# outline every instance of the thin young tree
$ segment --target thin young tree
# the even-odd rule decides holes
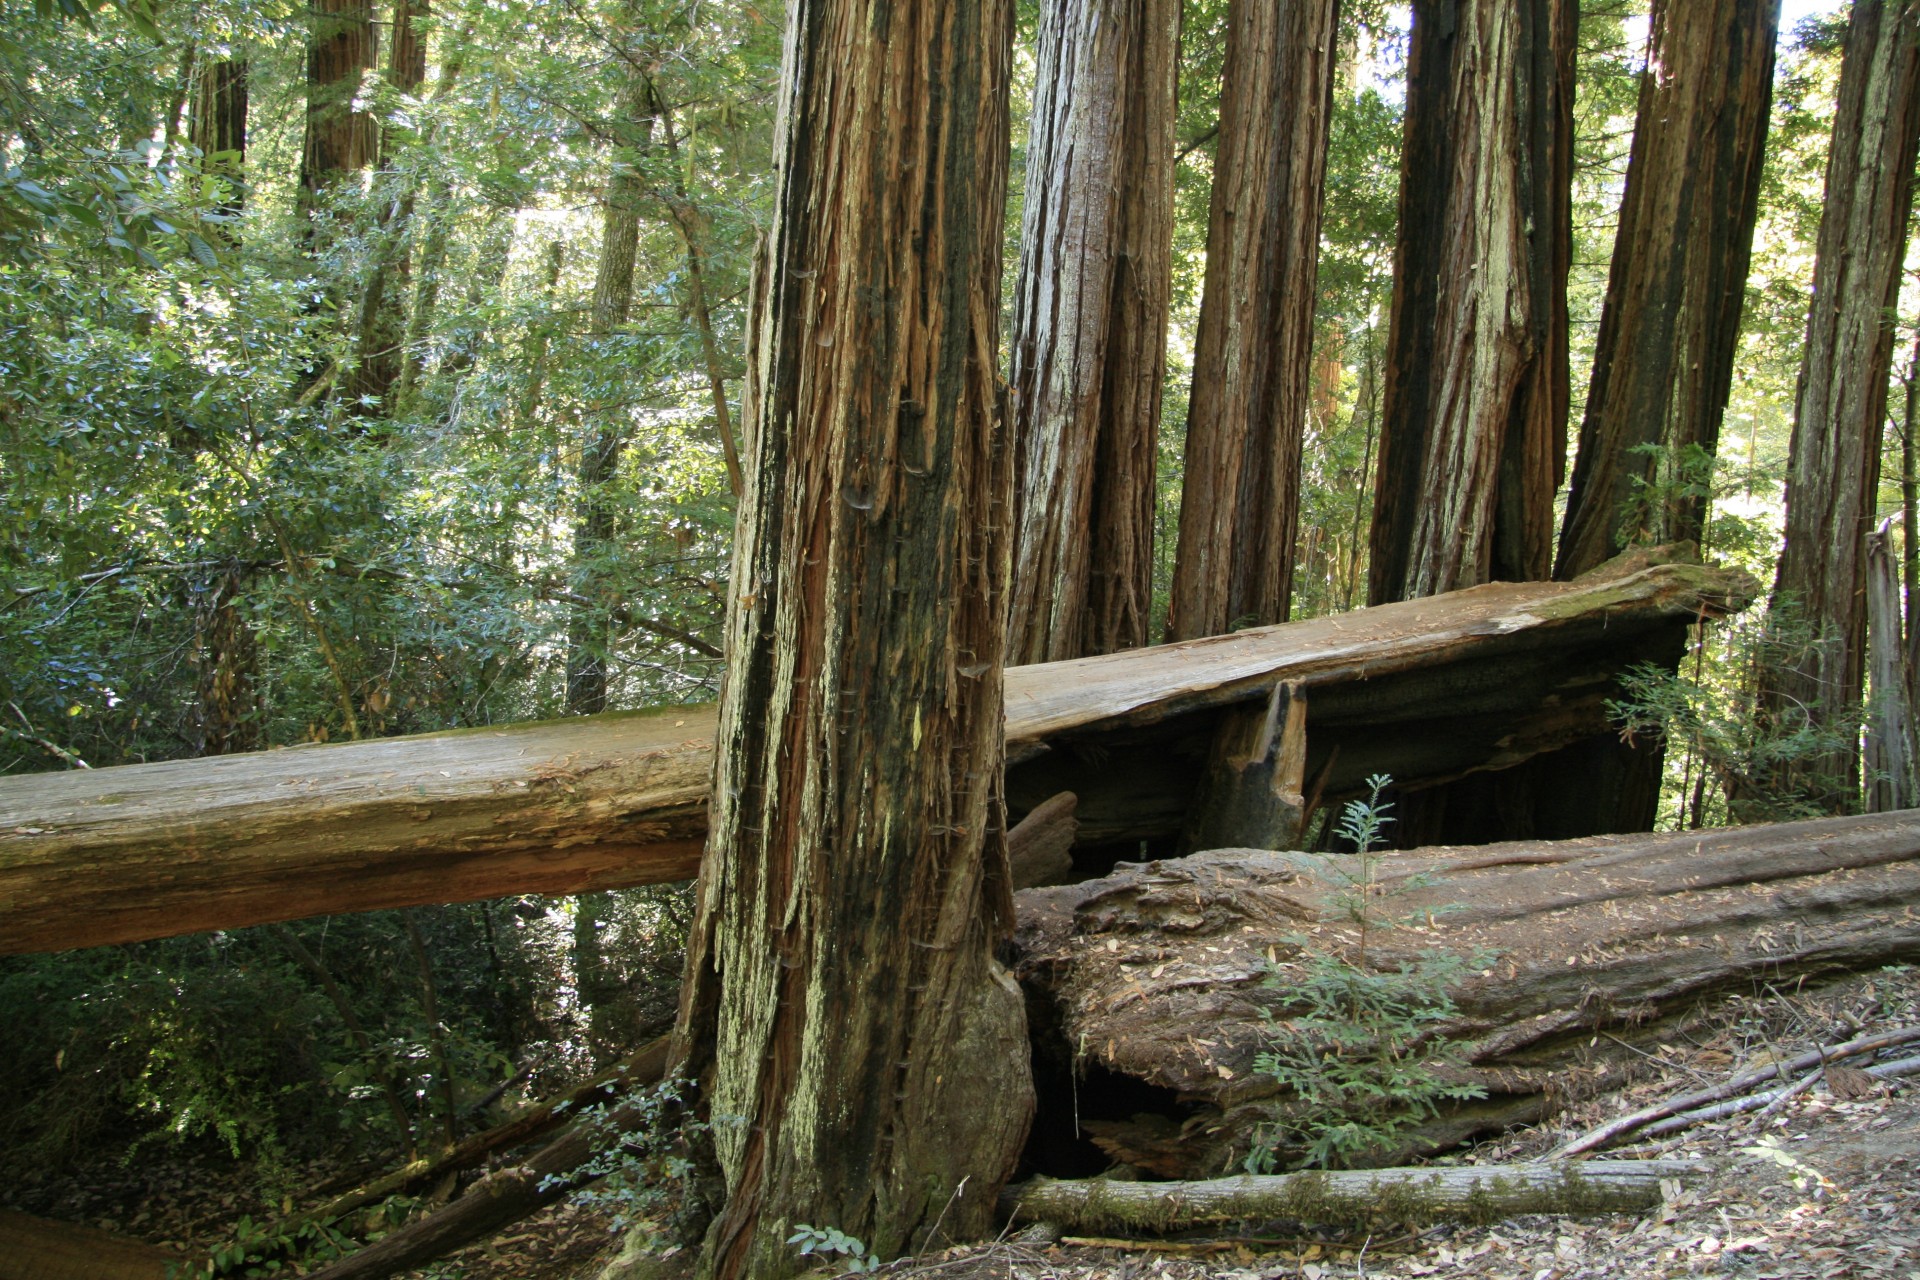
[[[796,1222],[839,1228],[886,1257],[927,1241],[936,1228],[957,1239],[986,1229],[1024,1138],[1032,1103],[1021,996],[993,953],[1012,922],[999,793],[1010,469],[995,375],[1011,7],[1002,0],[799,0],[791,6],[776,130],[776,194],[766,298],[756,324],[748,477],[734,549],[714,803],[677,1033],[680,1069],[701,1084],[726,1197],[706,1236],[703,1276],[773,1278],[797,1272],[804,1261],[785,1240]]]
[[[1858,791],[1857,710],[1863,683],[1866,633],[1866,542],[1874,516],[1894,332],[1892,322],[1907,241],[1916,148],[1920,143],[1920,5],[1908,0],[1856,0],[1848,23],[1814,264],[1813,299],[1797,393],[1786,489],[1786,534],[1771,600],[1774,614],[1804,623],[1813,636],[1802,661],[1771,666],[1763,674],[1761,705],[1778,730],[1791,732],[1805,725],[1827,736],[1828,746],[1784,765],[1765,785],[1777,794],[1799,792],[1828,810],[1850,808]]]
[[[1729,394],[1755,223],[1771,97],[1780,0],[1654,0],[1626,184],[1555,574],[1567,580],[1598,566],[1633,543],[1701,542],[1711,464]]]
[[[1371,548],[1369,601],[1377,605],[1494,581],[1544,579],[1551,573],[1553,499],[1563,468],[1568,397],[1566,282],[1571,253],[1571,114],[1576,6],[1572,0],[1416,0],[1413,10],[1394,289]]]
[[[1174,132],[1181,9],[1178,0],[1066,0],[1042,8],[1011,351],[1014,435],[1018,452],[1010,661],[1041,662],[1142,646],[1149,642],[1155,473],[1172,260]]]
[[[1284,622],[1289,613],[1295,553],[1301,446],[1308,413],[1320,230],[1337,47],[1338,0],[1233,0],[1229,7],[1219,135],[1210,203],[1207,262],[1188,419],[1178,547],[1167,620],[1168,639],[1220,634],[1236,624]]]

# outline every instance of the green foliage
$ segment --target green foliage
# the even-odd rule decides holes
[[[879,1258],[869,1252],[862,1241],[831,1227],[821,1228],[799,1222],[786,1243],[797,1246],[801,1256],[840,1257],[844,1274],[862,1274],[877,1271],[881,1265]]]
[[[1813,707],[1790,707],[1775,713],[1762,705],[1757,693],[1763,670],[1805,667],[1816,648],[1833,642],[1783,607],[1719,624],[1710,638],[1703,635],[1689,660],[1672,673],[1653,663],[1632,667],[1620,676],[1621,697],[1608,701],[1609,713],[1624,735],[1664,742],[1677,798],[1665,822],[1676,830],[1732,822],[1780,821],[1824,815],[1828,811],[1818,798],[1844,789],[1837,780],[1808,772],[1806,766],[1853,751],[1861,722],[1859,706],[1851,702],[1832,717]]]
[[[568,1176],[549,1176],[541,1185],[592,1182],[574,1195],[576,1201],[609,1213],[616,1231],[637,1227],[656,1240],[679,1234],[679,1226],[670,1221],[696,1199],[694,1149],[710,1141],[711,1122],[695,1118],[689,1102],[694,1087],[691,1081],[670,1078],[648,1087],[633,1090],[623,1097],[582,1109],[579,1120],[592,1137],[596,1155]]]
[[[1451,992],[1470,970],[1482,968],[1490,959],[1427,950],[1389,970],[1374,967],[1368,957],[1369,934],[1379,923],[1375,851],[1392,819],[1381,797],[1392,779],[1378,774],[1367,779],[1368,795],[1344,806],[1337,833],[1354,844],[1357,867],[1330,903],[1359,929],[1352,958],[1317,950],[1300,938],[1301,958],[1284,972],[1269,973],[1262,986],[1281,993],[1281,1014],[1267,1009],[1267,1048],[1254,1058],[1254,1069],[1269,1076],[1291,1096],[1258,1130],[1244,1165],[1250,1173],[1272,1172],[1285,1151],[1302,1167],[1326,1168],[1391,1153],[1408,1130],[1437,1115],[1444,1103],[1485,1096],[1481,1088],[1458,1078],[1464,1063],[1457,1046],[1432,1030],[1455,1013]],[[1419,883],[1408,880],[1395,892],[1405,892]]]

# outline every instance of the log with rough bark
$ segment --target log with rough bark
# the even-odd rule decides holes
[[[1367,910],[1372,918],[1362,957],[1351,856],[1226,850],[1122,869],[1106,879],[1021,894],[1020,973],[1029,990],[1038,1054],[1052,1054],[1054,1072],[1079,1071],[1078,1120],[1106,1153],[1170,1177],[1214,1176],[1245,1151],[1253,1127],[1272,1119],[1288,1099],[1254,1059],[1271,1046],[1272,1017],[1291,1017],[1287,994],[1322,954],[1388,973],[1432,948],[1479,960],[1451,989],[1453,1005],[1430,1029],[1459,1043],[1463,1075],[1487,1091],[1420,1131],[1436,1145],[1549,1114],[1556,1094],[1607,1083],[1609,1045],[1652,1036],[1712,993],[1895,961],[1920,954],[1920,810],[1893,814],[1712,831],[1424,850],[1382,858]]]
[[[698,866],[713,759],[713,710],[693,707],[0,780],[0,953],[59,950],[334,913],[532,893],[566,893],[687,879]],[[1572,583],[1508,584],[1150,649],[1007,670],[1007,789],[1015,818],[1065,790],[1078,795],[1076,863],[1088,852],[1137,857],[1142,840],[1172,848],[1232,712],[1263,709],[1277,683],[1293,684],[1304,701],[1305,752],[1279,754],[1307,780],[1286,790],[1340,798],[1377,770],[1412,788],[1510,764],[1608,729],[1605,702],[1622,667],[1679,649],[1687,623],[1746,605],[1756,588],[1740,573],[1625,559]]]
[[[1444,1221],[1488,1222],[1524,1214],[1590,1215],[1644,1210],[1662,1203],[1662,1181],[1700,1176],[1705,1171],[1699,1162],[1622,1160],[1503,1166],[1432,1166],[1354,1171],[1319,1171],[1170,1183],[1099,1179],[1066,1181],[1041,1178],[1008,1189],[1002,1198],[1002,1211],[1015,1220],[1047,1222],[1069,1230],[1175,1231],[1234,1222],[1284,1220],[1328,1224],[1379,1222],[1410,1225]]]

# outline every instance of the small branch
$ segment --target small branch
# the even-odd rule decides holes
[[[1920,1027],[1910,1027],[1852,1041],[1838,1046],[1811,1051],[1784,1063],[1775,1063],[1712,1087],[1686,1094],[1618,1118],[1560,1146],[1547,1156],[1551,1160],[1563,1159],[1596,1149],[1652,1123],[1740,1095],[1756,1085],[1775,1078],[1784,1079],[1796,1072],[1920,1040]]]

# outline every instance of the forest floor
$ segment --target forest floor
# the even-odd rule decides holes
[[[1707,1172],[1651,1212],[1594,1219],[1527,1217],[1486,1225],[1344,1232],[1292,1224],[1266,1224],[1234,1234],[1098,1244],[1071,1237],[1048,1243],[1025,1234],[894,1263],[878,1274],[929,1280],[1253,1280],[1471,1276],[1499,1280],[1567,1280],[1714,1275],[1766,1280],[1920,1280],[1920,1077],[1868,1086],[1859,1097],[1836,1097],[1822,1085],[1802,1093],[1773,1115],[1750,1114],[1689,1129],[1658,1141],[1610,1148],[1607,1156],[1698,1160]],[[1728,1079],[1769,1051],[1788,1055],[1861,1032],[1920,1024],[1920,966],[1856,976],[1818,989],[1767,991],[1726,1000],[1707,1027],[1645,1056],[1627,1087],[1593,1095],[1541,1127],[1515,1131],[1442,1159],[1447,1163],[1502,1164],[1536,1159],[1574,1134],[1647,1105]],[[0,1197],[1,1205],[202,1253],[247,1205],[238,1184],[191,1165],[156,1159],[13,1182]],[[594,1280],[618,1244],[606,1215],[590,1207],[563,1203],[426,1269],[407,1273],[414,1280]]]

